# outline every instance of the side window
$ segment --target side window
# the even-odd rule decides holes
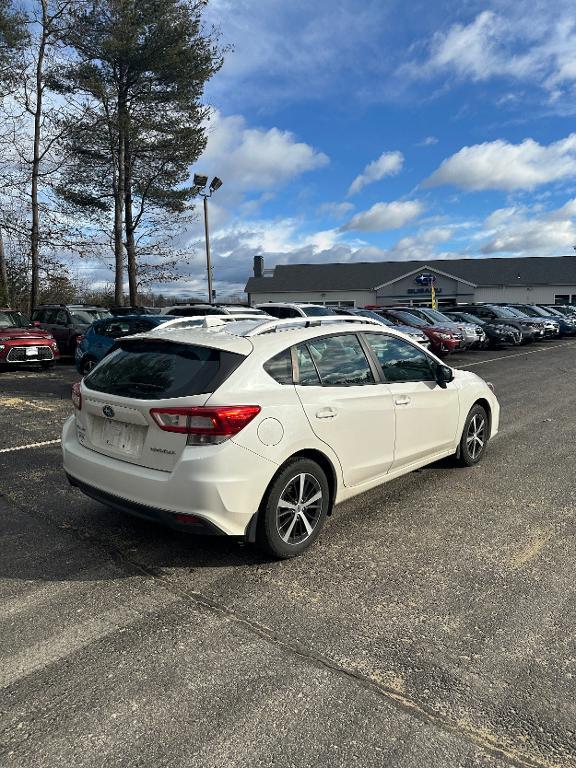
[[[297,310],[287,307],[271,307],[264,310],[269,314],[279,319],[284,319],[296,317],[300,316]]]
[[[50,324],[55,324],[58,313],[58,309],[47,309],[49,310],[45,310],[45,316],[43,320],[43,322]]]
[[[322,386],[310,352],[308,348],[304,343],[296,348],[299,371],[299,384],[302,386]]]
[[[353,334],[343,334],[338,336],[318,337],[307,344],[308,348],[312,356],[323,386],[355,386],[376,383],[369,362],[357,336]]]
[[[68,325],[69,321],[69,317],[66,310],[59,310],[56,315],[55,323],[61,325]]]
[[[40,322],[44,322],[45,320],[46,311],[44,310],[36,310],[33,314],[31,319],[34,321]]]
[[[386,381],[393,383],[401,382],[435,381],[430,358],[423,352],[407,342],[382,334],[365,334],[366,339],[374,352],[382,368]]]
[[[430,359],[427,354],[401,339],[396,339],[381,333],[365,333],[366,340],[372,349],[382,367],[386,381],[392,382],[405,381],[434,381],[435,377]]]
[[[293,382],[292,361],[291,352],[289,348],[278,354],[266,362],[263,367],[266,372],[276,381],[281,384],[292,384]]]

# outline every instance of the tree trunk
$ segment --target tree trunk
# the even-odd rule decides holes
[[[11,306],[11,299],[8,281],[7,268],[2,234],[2,230],[0,228],[0,305],[4,303],[9,307]]]
[[[36,99],[34,111],[34,128],[31,182],[31,212],[32,216],[31,237],[31,271],[30,314],[34,311],[38,301],[39,287],[40,239],[40,222],[38,192],[40,168],[41,142],[41,128],[43,105],[43,70],[46,46],[49,33],[49,25],[47,0],[41,0],[42,17],[41,26],[41,33],[36,64]]]
[[[132,199],[132,161],[130,139],[127,130],[125,144],[125,224],[127,257],[128,267],[129,301],[130,306],[137,306],[137,260],[133,218]]]
[[[114,190],[114,244],[115,266],[115,287],[114,298],[115,304],[119,306],[123,305],[124,254],[123,233],[123,214],[124,192],[124,157],[123,138],[119,135],[118,158],[117,179]]]
[[[121,90],[118,101],[117,160],[117,183],[114,192],[115,205],[114,212],[114,241],[115,263],[115,303],[122,306],[124,302],[123,286],[124,278],[124,250],[123,233],[125,189],[125,153],[126,149],[125,128],[125,98]]]

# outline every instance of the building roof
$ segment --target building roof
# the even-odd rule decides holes
[[[576,285],[576,257],[478,258],[419,261],[395,261],[344,263],[277,265],[272,277],[250,277],[245,288],[247,293],[304,292],[350,290],[371,290],[421,269],[436,269],[456,278],[460,278],[477,286],[516,285]]]

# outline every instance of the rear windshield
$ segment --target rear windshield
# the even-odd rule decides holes
[[[71,316],[73,321],[80,324],[90,324],[96,320],[105,319],[113,316],[111,314],[108,310],[75,309],[70,311]]]
[[[325,316],[330,316],[334,313],[325,307],[321,306],[303,306],[301,308],[305,315],[310,317]]]
[[[152,400],[212,393],[245,358],[241,355],[213,348],[156,340],[120,341],[118,349],[103,360],[84,380],[85,387],[95,391],[139,399]]]

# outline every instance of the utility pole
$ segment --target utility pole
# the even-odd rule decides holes
[[[218,177],[214,177],[208,186],[208,176],[200,174],[194,174],[194,185],[193,190],[195,194],[203,197],[205,239],[208,287],[208,303],[212,304],[214,300],[213,287],[213,280],[211,260],[209,233],[208,200],[214,192],[222,186],[222,182]]]

